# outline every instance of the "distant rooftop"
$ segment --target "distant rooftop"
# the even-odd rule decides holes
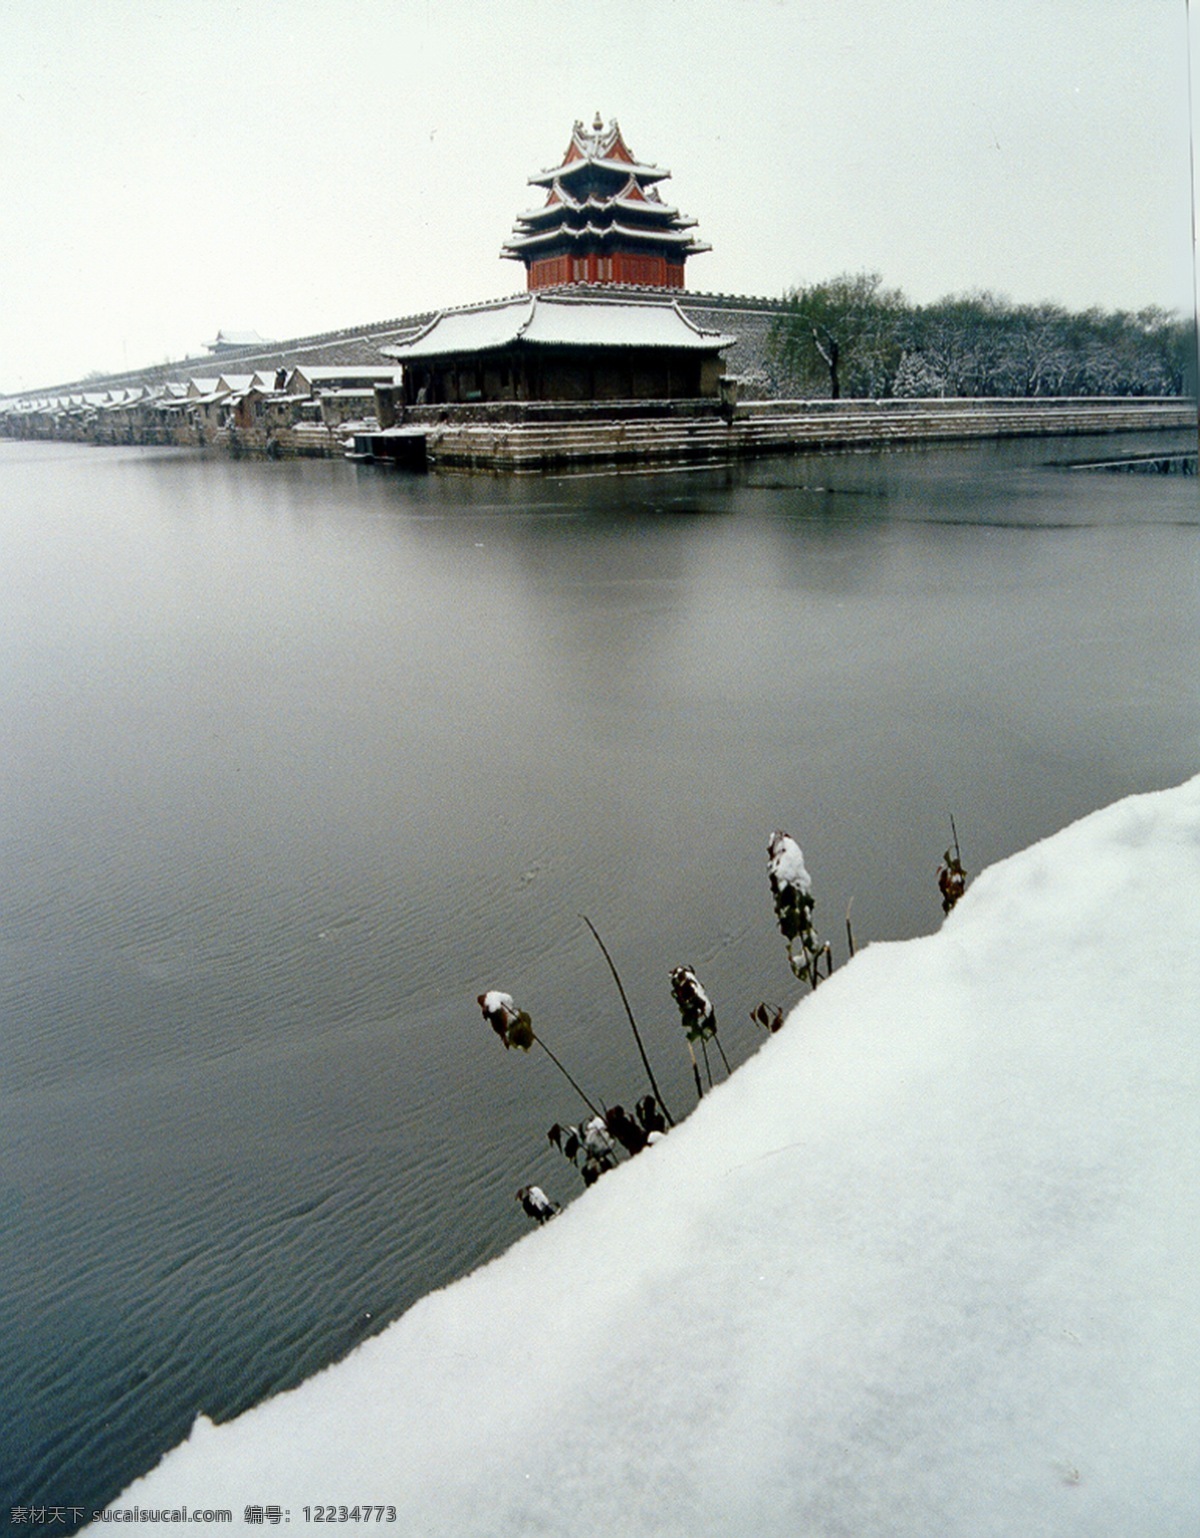
[[[214,354],[240,349],[275,345],[271,339],[264,338],[255,331],[229,331],[219,330],[215,339],[203,345]]]

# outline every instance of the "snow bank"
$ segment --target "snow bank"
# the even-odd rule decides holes
[[[306,1505],[393,1505],[393,1532],[433,1535],[771,1535],[999,1538],[1193,1536],[1200,1530],[1200,1251],[1197,1071],[1200,1007],[1200,778],[1180,788],[1120,802],[983,874],[935,937],[868,948],[794,1012],[782,1031],[678,1129],[488,1267],[428,1299],[343,1363],[222,1428],[200,1420],[189,1439],[121,1500],[124,1507],[232,1507],[274,1502],[300,1528]]]

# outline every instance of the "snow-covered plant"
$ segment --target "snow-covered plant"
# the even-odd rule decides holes
[[[550,1199],[538,1185],[529,1185],[519,1189],[516,1194],[516,1198],[521,1204],[526,1215],[540,1224],[544,1223],[561,1211],[559,1204]]]
[[[716,1035],[716,1018],[714,1006],[691,968],[681,966],[673,969],[670,975],[672,994],[679,1009],[685,1033],[689,1042],[704,1042]]]
[[[768,874],[778,924],[787,943],[789,962],[794,975],[815,989],[820,979],[823,961],[827,978],[832,970],[832,951],[828,942],[822,942],[816,934],[812,919],[814,900],[811,882],[800,847],[787,833],[778,830],[772,835],[768,848]]]
[[[605,1118],[597,1115],[581,1127],[571,1125],[565,1126],[556,1123],[548,1132],[548,1139],[580,1170],[585,1186],[590,1186],[605,1172],[615,1166],[617,1161],[616,1151]]]
[[[517,1008],[511,995],[498,990],[490,990],[477,997],[485,1020],[501,1040],[506,1049],[530,1050],[535,1039],[529,1014]]]
[[[609,1160],[616,1163],[616,1155],[613,1141],[609,1134],[605,1118],[601,1116],[595,1116],[581,1128],[581,1134],[583,1147],[588,1157],[601,1161]]]
[[[945,852],[937,873],[938,888],[942,898],[943,913],[948,914],[965,892],[968,874],[962,864],[956,829],[952,816],[951,824],[954,843],[953,852],[948,848]]]
[[[718,1037],[715,1008],[691,967],[675,967],[670,974],[672,994],[679,1010],[691,1059],[698,1096],[703,1094],[694,1046],[700,1044],[710,1089],[712,1085],[712,1077],[707,1048],[708,1041],[713,1041],[721,1055],[727,1074],[731,1071]]]
[[[489,990],[477,996],[477,1001],[482,1011],[484,1019],[508,1049],[516,1049],[528,1052],[534,1044],[540,1046],[595,1116],[600,1114],[597,1108],[556,1055],[533,1029],[531,1018],[527,1012],[517,1008],[511,995],[499,990]]]
[[[616,1150],[605,1117],[597,1115],[581,1127],[554,1125],[548,1132],[548,1139],[580,1170],[585,1186],[593,1185],[602,1174],[615,1167],[617,1160]]]

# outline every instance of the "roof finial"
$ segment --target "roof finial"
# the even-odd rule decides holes
[[[600,132],[603,128],[603,121],[599,110],[597,110],[593,124],[593,132]]]

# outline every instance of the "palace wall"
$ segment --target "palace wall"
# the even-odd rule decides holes
[[[303,366],[372,366],[382,362],[381,347],[405,340],[433,318],[437,311],[427,311],[367,324],[223,353],[218,357],[207,354],[145,368],[41,386],[35,390],[19,392],[22,396],[51,395],[149,385],[204,376]],[[651,292],[667,301],[674,300],[692,321],[706,329],[722,330],[740,338],[727,355],[728,371],[742,378],[742,397],[785,398],[788,390],[767,357],[766,336],[772,318],[782,307],[782,300],[675,290],[631,290],[636,293]],[[593,292],[613,294],[614,288],[598,287]]]

